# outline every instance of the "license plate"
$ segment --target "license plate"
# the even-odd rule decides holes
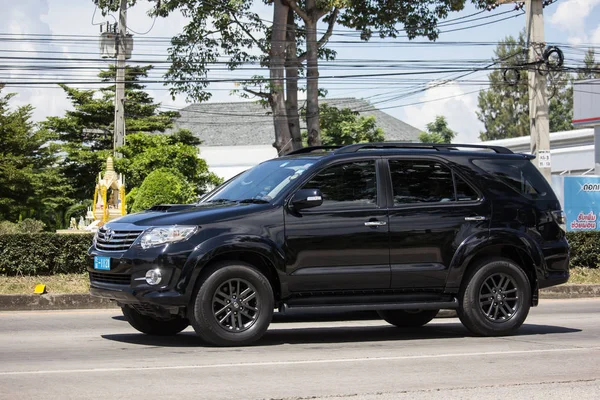
[[[94,258],[94,269],[99,270],[110,270],[110,257],[106,257],[96,256]]]

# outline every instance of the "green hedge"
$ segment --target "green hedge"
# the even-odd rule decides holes
[[[600,268],[600,231],[590,231],[588,232],[568,232],[567,235],[571,250],[570,257],[570,264],[571,268],[575,267],[596,268]]]
[[[0,274],[9,275],[50,275],[58,273],[80,273],[86,271],[86,253],[91,244],[93,236],[92,234],[68,234],[41,233],[37,234],[10,234],[0,235]],[[571,267],[600,268],[600,232],[568,232],[567,237],[571,246]]]
[[[10,234],[0,235],[0,274],[9,275],[51,275],[59,273],[83,273],[86,269],[86,254],[92,242],[93,234],[71,234],[39,233],[37,234]]]

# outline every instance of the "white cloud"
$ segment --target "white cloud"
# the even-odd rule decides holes
[[[600,43],[600,33],[597,28],[594,35],[588,36],[585,30],[586,26],[585,22],[593,9],[600,4],[600,0],[566,0],[558,4],[555,12],[550,16],[549,21],[559,29],[568,33],[569,35],[567,40],[570,45],[578,45],[582,43]],[[600,25],[597,26],[600,30]]]
[[[554,14],[550,18],[550,22],[563,30],[573,32],[583,31],[585,25],[584,24],[586,18],[594,7],[600,4],[600,0],[566,0],[560,3],[559,3]]]
[[[424,95],[414,101],[427,103],[405,107],[402,111],[404,115],[400,118],[404,121],[420,129],[424,130],[427,123],[434,121],[436,116],[441,115],[445,117],[450,128],[458,133],[457,137],[454,141],[457,143],[469,143],[479,141],[479,133],[483,126],[478,120],[475,113],[477,106],[477,93],[468,94],[461,85],[454,82],[441,86],[434,87],[426,91]]]
[[[5,32],[12,34],[29,34],[33,33],[46,34],[52,33],[49,25],[43,21],[43,17],[49,10],[47,0],[33,0],[22,2],[15,2],[0,14],[0,26],[5,27]],[[37,121],[44,119],[48,115],[63,112],[68,103],[61,91],[54,88],[14,87],[9,86],[4,89],[5,93],[10,92],[18,93],[11,101],[12,108],[30,104],[34,107],[33,119]],[[4,42],[3,49],[7,51],[12,50],[8,55],[14,57],[18,56],[27,58],[40,57],[49,57],[50,53],[40,53],[56,51],[60,52],[60,48],[48,43],[29,41]],[[6,64],[15,68],[2,70],[2,75],[7,78],[11,78],[15,81],[30,81],[40,78],[35,76],[35,70],[23,68],[22,65],[34,65],[33,60],[20,60],[10,61],[6,60]]]
[[[589,42],[593,44],[600,44],[600,23],[597,28],[593,31],[592,32],[590,36],[590,40]]]

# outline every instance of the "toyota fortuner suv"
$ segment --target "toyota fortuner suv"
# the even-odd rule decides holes
[[[306,147],[288,155],[265,162],[229,180],[193,205],[162,205],[109,222],[98,231],[88,255],[91,294],[116,301],[128,322],[136,329],[150,335],[175,335],[191,324],[201,338],[215,345],[244,345],[257,340],[266,332],[276,308],[281,312],[375,310],[386,321],[398,327],[416,327],[428,323],[440,309],[456,309],[460,320],[472,334],[488,336],[513,334],[523,323],[531,306],[537,306],[539,289],[568,281],[569,250],[564,231],[564,215],[553,190],[531,162],[533,156],[514,153],[502,147],[392,143],[371,143],[337,147]]]

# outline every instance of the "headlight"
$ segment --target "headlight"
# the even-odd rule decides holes
[[[147,230],[142,236],[140,242],[142,248],[146,249],[151,247],[169,243],[177,242],[186,240],[198,231],[198,227],[194,226],[169,226],[165,227],[157,227]]]

